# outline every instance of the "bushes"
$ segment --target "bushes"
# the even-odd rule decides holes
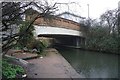
[[[17,75],[22,75],[24,72],[24,70],[21,66],[15,65],[8,63],[6,59],[3,59],[2,64],[2,77],[5,78],[16,78]]]
[[[34,39],[35,40],[31,41],[31,43],[27,45],[27,48],[30,49],[37,49],[37,53],[39,54],[44,50],[45,46],[41,41]]]
[[[34,26],[31,25],[31,26],[27,32],[26,30],[28,27],[29,22],[25,22],[27,21],[23,22],[23,23],[20,27],[19,33],[22,34],[24,35],[19,36],[19,39],[16,46],[14,46],[18,49],[24,49],[25,48],[29,50],[27,51],[30,51],[34,49],[37,49],[37,52],[40,53],[42,52],[45,47],[43,43],[38,40],[37,41],[33,35]],[[25,34],[23,34],[23,33],[24,33]]]
[[[105,27],[91,27],[88,34],[87,33],[87,37],[86,44],[87,42],[86,47],[87,49],[96,50],[103,51],[107,52],[118,53],[118,46],[117,42],[118,44],[117,39],[117,34],[113,33],[110,34],[107,28]]]
[[[104,38],[101,48],[102,48],[106,51],[110,52],[117,53],[118,48],[118,44],[116,38],[115,38],[111,36],[108,37],[107,36],[105,40]]]
[[[20,27],[19,34],[24,34],[19,36],[18,44],[20,48],[22,48],[26,47],[26,44],[29,44],[33,39],[34,38],[33,33],[34,27],[32,26],[30,26],[30,28],[27,32],[26,29],[28,28],[29,22],[23,22],[21,26]]]

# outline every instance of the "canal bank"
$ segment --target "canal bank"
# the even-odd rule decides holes
[[[80,47],[71,46],[58,44],[55,44],[54,46],[55,48],[58,47],[68,48],[73,49],[84,50],[85,51],[96,52],[108,54],[119,55],[120,55],[119,51],[113,52],[115,53],[108,51],[102,50],[92,49]]]
[[[75,70],[68,62],[56,49],[50,48],[46,50],[45,49],[45,54],[46,56],[42,58],[38,58],[29,60],[27,60],[28,62],[28,66],[27,70],[28,68],[27,72],[28,78],[81,78],[83,77],[79,75]]]

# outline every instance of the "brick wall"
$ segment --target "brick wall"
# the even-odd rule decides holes
[[[36,25],[42,25],[46,26],[57,27],[55,26],[69,29],[77,30],[80,30],[80,24],[77,23],[73,21],[65,19],[59,17],[51,18],[46,18],[40,17],[42,18],[38,18],[34,23]],[[33,18],[29,16],[28,16],[26,17],[28,21],[29,20]]]

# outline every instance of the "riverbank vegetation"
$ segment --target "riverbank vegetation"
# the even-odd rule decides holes
[[[5,77],[6,79],[13,78],[22,78],[22,75],[25,74],[25,71],[21,66],[10,63],[11,60],[9,59],[11,58],[7,59],[6,58],[2,60],[2,76],[3,80]]]
[[[86,40],[86,48],[91,50],[95,50],[105,52],[118,53],[118,39],[117,34],[110,34],[106,33],[108,32],[107,28],[103,27],[93,27],[95,28],[90,28],[90,31],[88,35],[86,36],[88,36]]]
[[[37,52],[38,54],[42,53],[43,49],[44,51],[45,45],[39,40],[35,39],[33,31],[34,31],[34,26],[31,25],[31,26],[27,32],[25,30],[29,27],[26,25],[29,25],[29,22],[25,21],[20,25],[19,32],[19,34],[25,33],[24,34],[19,36],[19,39],[16,43],[16,47],[15,45],[13,49],[17,49],[15,48],[25,51],[29,51],[29,52],[33,50],[34,48],[34,52]]]
[[[106,52],[111,53],[118,53],[119,47],[120,34],[119,33],[120,26],[118,24],[120,21],[119,19],[118,21],[118,18],[119,17],[118,14],[118,10],[116,9],[114,10],[109,10],[107,11],[102,15],[101,16],[99,20],[100,21],[89,19],[88,21],[88,25],[87,23],[88,28],[86,34],[87,38],[86,36],[86,44],[85,48],[91,50]]]

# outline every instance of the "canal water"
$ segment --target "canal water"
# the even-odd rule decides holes
[[[86,51],[78,49],[69,48],[61,47],[63,48],[58,47],[60,48],[57,47],[57,49],[62,55],[71,65],[83,78],[118,78],[118,55],[110,54],[103,53],[97,52]]]

